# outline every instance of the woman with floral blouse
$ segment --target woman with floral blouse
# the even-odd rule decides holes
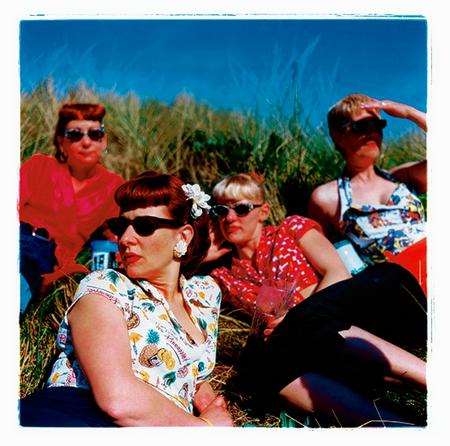
[[[214,368],[221,292],[210,276],[194,276],[195,269],[205,255],[209,246],[207,209],[209,197],[196,185],[185,184],[175,176],[146,172],[124,184],[116,191],[115,198],[121,213],[119,217],[108,220],[109,229],[119,238],[119,246],[125,269],[124,273],[108,270],[93,272],[82,281],[60,327],[57,340],[61,353],[53,367],[46,388],[20,401],[21,425],[30,426],[233,426],[224,399],[216,394],[206,380]]]
[[[408,105],[388,100],[379,100],[360,93],[348,95],[336,103],[329,111],[327,117],[330,136],[336,148],[346,162],[342,177],[316,187],[310,198],[308,213],[311,218],[319,222],[330,239],[347,238],[367,263],[379,263],[387,260],[401,265],[413,274],[426,294],[426,236],[425,211],[418,194],[424,194],[427,190],[427,159],[398,165],[388,172],[376,167],[382,153],[383,141],[383,130],[388,122],[380,117],[382,112],[390,116],[411,121],[423,131],[427,131],[426,114]]]

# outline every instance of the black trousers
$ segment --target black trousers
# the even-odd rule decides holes
[[[20,400],[19,404],[20,414],[20,425],[30,427],[118,427],[97,405],[91,392],[87,390],[70,387],[53,387],[40,390]]]
[[[284,319],[276,328],[266,342],[260,339],[250,339],[241,356],[239,368],[240,380],[244,387],[253,392],[276,395],[285,386],[306,372],[316,372],[340,379],[347,373],[362,379],[381,378],[384,370],[381,352],[379,352],[381,361],[376,361],[377,366],[350,356],[344,347],[345,339],[338,333],[353,326],[357,326],[406,349],[416,348],[425,349],[427,336],[427,300],[415,278],[405,269],[395,264],[384,263],[371,266],[356,276],[328,287],[314,294],[290,310]]]

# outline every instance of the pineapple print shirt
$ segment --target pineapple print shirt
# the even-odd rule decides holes
[[[47,386],[68,386],[89,389],[89,385],[75,356],[68,321],[68,313],[73,305],[82,297],[91,293],[102,295],[120,309],[127,324],[129,338],[133,372],[137,378],[151,385],[180,407],[192,414],[193,408],[193,399],[197,385],[206,379],[213,369],[215,362],[218,327],[218,319],[221,297],[220,289],[210,276],[195,276],[187,280],[181,275],[180,284],[187,308],[194,323],[204,336],[205,342],[197,345],[177,321],[166,301],[159,291],[146,280],[133,281],[122,274],[110,269],[93,272],[81,281],[71,306],[67,311],[58,331],[57,345],[61,352],[53,367]]]

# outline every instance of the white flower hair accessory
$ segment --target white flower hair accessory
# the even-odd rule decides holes
[[[203,212],[202,208],[203,209],[208,210],[212,207],[207,203],[211,197],[207,194],[203,192],[198,184],[186,184],[181,186],[188,199],[192,199],[191,216],[195,219],[201,216]]]

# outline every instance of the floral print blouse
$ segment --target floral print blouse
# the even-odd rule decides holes
[[[67,311],[59,329],[57,337],[57,345],[61,352],[54,365],[47,383],[48,387],[67,386],[89,389],[89,384],[75,356],[68,321],[68,314],[73,305],[84,296],[91,293],[100,294],[119,308],[127,324],[133,371],[137,378],[149,384],[189,413],[193,413],[193,400],[197,385],[206,379],[214,368],[218,330],[218,318],[221,299],[220,288],[210,276],[195,276],[187,280],[181,275],[180,284],[184,299],[194,325],[202,332],[205,342],[197,345],[177,321],[165,299],[157,289],[145,280],[132,281],[124,275],[111,269],[93,272],[82,280],[74,297],[74,301]]]
[[[388,180],[397,184],[396,188],[386,204],[379,205],[364,204],[360,205],[353,203],[350,178],[346,177],[338,178],[337,182],[341,206],[340,213],[340,223],[342,232],[354,245],[367,262],[377,262],[386,260],[383,254],[386,251],[396,254],[425,237],[425,215],[423,206],[419,198],[409,190],[405,184],[396,182],[393,176],[386,172],[376,168],[377,174]]]

